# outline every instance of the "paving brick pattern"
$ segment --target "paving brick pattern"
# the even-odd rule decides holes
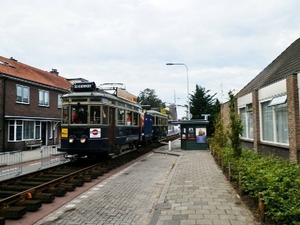
[[[165,145],[157,150],[160,154],[152,154],[93,187],[93,188],[37,223],[35,225],[46,225],[50,224],[69,225],[82,224],[89,225],[169,225],[195,225],[199,224],[210,225],[256,225],[261,223],[255,222],[250,211],[239,201],[234,190],[219,169],[216,164],[211,154],[207,151],[190,151],[180,150],[180,140],[174,140],[171,145]]]
[[[152,219],[152,224],[161,225],[193,225],[197,224],[214,225],[250,225],[259,224],[254,220],[250,211],[239,201],[235,191],[231,186],[219,169],[215,163],[214,159],[208,151],[180,151],[181,156],[173,172],[168,190],[164,198],[164,202],[169,204],[171,208],[162,208],[159,213],[154,223]]]
[[[153,154],[134,164],[128,168],[112,176],[94,187],[82,195],[70,202],[36,224],[37,225],[57,224],[62,225],[84,225],[82,224],[90,225],[94,224],[101,225],[146,225],[150,222],[152,213],[158,200],[171,171],[178,157],[159,154]]]

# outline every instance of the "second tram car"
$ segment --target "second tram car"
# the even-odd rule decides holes
[[[157,111],[153,110],[148,110],[144,113],[151,116],[149,117],[152,117],[152,133],[151,137],[153,142],[156,142],[164,140],[167,138],[168,130],[168,116]]]

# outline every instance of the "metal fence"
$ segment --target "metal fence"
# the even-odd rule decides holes
[[[54,146],[45,146],[41,148],[41,168],[42,168],[49,165],[57,163],[64,163],[66,162],[66,158],[65,160],[64,156],[65,153],[63,153],[58,151],[58,146],[56,145],[52,145]]]
[[[4,176],[13,175],[17,175],[22,174],[22,151],[20,150],[16,150],[18,151],[4,152],[0,152],[0,177]]]

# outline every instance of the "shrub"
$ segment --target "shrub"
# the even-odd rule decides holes
[[[239,172],[242,172],[242,188],[245,193],[257,201],[259,193],[262,192],[266,209],[265,214],[272,220],[281,224],[300,224],[300,169],[298,164],[294,164],[280,158],[271,156],[266,156],[243,149],[240,158],[236,158],[234,152],[231,148],[225,147],[221,149],[221,155],[224,165],[232,164],[232,179],[237,181]]]

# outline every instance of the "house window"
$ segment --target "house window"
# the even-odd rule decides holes
[[[287,143],[289,142],[288,137],[288,128],[287,109],[286,104],[282,104],[274,107],[275,112],[276,124],[276,137],[278,142],[283,143]]]
[[[23,138],[26,139],[33,139],[34,137],[34,122],[32,121],[24,121],[23,124]]]
[[[41,137],[41,122],[39,121],[30,121],[14,120],[10,120],[9,122],[8,133],[8,137],[9,141],[14,141],[32,139],[40,139]]]
[[[274,103],[273,99],[272,101],[269,101],[261,103],[262,115],[262,138],[264,141],[268,141],[278,143],[288,143],[288,131],[287,112],[287,108],[286,103],[282,102],[278,104],[272,104]]]
[[[58,108],[62,108],[62,94],[58,94]]]
[[[239,109],[241,118],[241,122],[243,126],[242,138],[243,137],[247,138],[245,137],[247,137],[246,126],[247,128],[246,119],[246,112],[245,114],[246,110],[245,108],[246,107],[242,108]]]
[[[273,112],[273,108],[268,106],[269,105],[269,101],[261,103],[262,117],[262,139],[266,141],[269,141],[274,142],[274,132],[271,131],[274,131],[274,123]]]
[[[243,127],[242,137],[246,138],[253,139],[253,117],[252,108],[252,104],[248,104],[246,107],[240,108],[240,114]]]
[[[24,103],[29,104],[29,89],[30,91],[29,87],[20,85],[16,85],[16,102],[19,103]]]
[[[39,106],[49,106],[49,92],[44,90],[39,90]]]

